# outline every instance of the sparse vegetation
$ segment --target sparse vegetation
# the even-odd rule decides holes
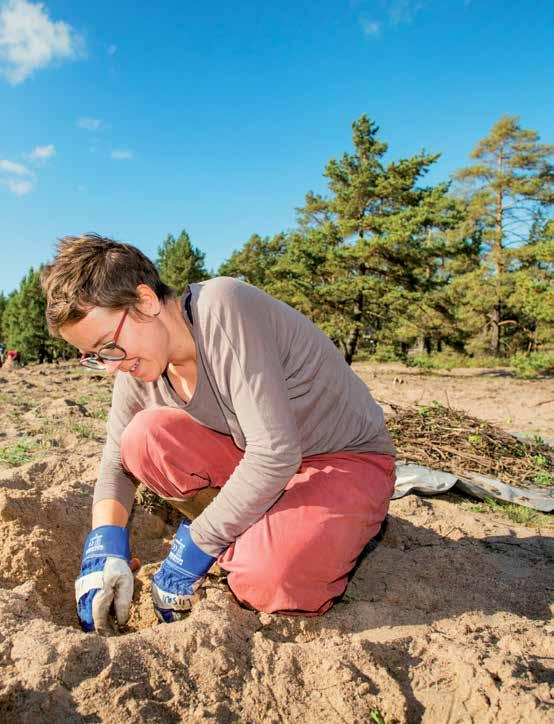
[[[505,503],[489,498],[478,504],[471,504],[470,509],[475,512],[482,513],[492,512],[515,523],[536,528],[547,528],[554,529],[554,516],[548,514],[544,514],[527,507],[510,503]]]
[[[19,439],[15,442],[0,448],[0,461],[12,466],[18,466],[29,462],[35,458],[37,453],[40,449],[46,446],[41,444],[34,438],[26,437]]]

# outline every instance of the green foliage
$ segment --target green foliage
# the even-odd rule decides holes
[[[353,151],[329,162],[325,170],[330,195],[326,197],[309,192],[304,207],[298,209],[300,229],[289,236],[287,248],[271,272],[276,281],[268,286],[276,296],[286,294],[289,302],[309,315],[341,348],[350,364],[364,334],[378,342],[403,344],[395,332],[403,322],[407,333],[417,338],[420,313],[428,322],[434,313],[433,307],[426,309],[424,296],[440,284],[437,278],[438,256],[449,256],[448,241],[444,234],[462,219],[460,207],[448,194],[448,184],[426,187],[419,185],[419,180],[437,160],[440,154],[431,155],[423,152],[413,157],[384,164],[383,157],[389,147],[377,137],[379,128],[364,115],[352,124]]]
[[[79,438],[84,439],[94,439],[96,436],[94,429],[90,427],[87,423],[77,422],[70,427],[71,431],[75,433]]]
[[[10,445],[0,448],[0,461],[8,464],[12,466],[18,466],[31,461],[34,457],[40,445],[35,439],[29,438],[22,438]]]
[[[298,228],[271,237],[254,234],[220,266],[219,272],[258,286],[302,312],[330,336],[350,364],[354,357],[386,362],[400,360],[425,370],[448,369],[458,366],[488,367],[511,363],[517,375],[523,378],[552,373],[552,340],[554,336],[554,170],[552,162],[554,146],[542,144],[536,131],[522,128],[518,117],[505,115],[493,125],[488,135],[477,143],[468,165],[453,176],[457,184],[452,190],[449,183],[423,184],[423,179],[441,155],[421,151],[405,158],[386,160],[388,145],[379,135],[379,127],[364,114],[352,124],[352,148],[327,162],[323,174],[328,187],[323,195],[309,191],[298,213]],[[23,353],[26,360],[48,360],[70,354],[68,345],[48,338],[44,321],[44,302],[38,287],[38,273],[31,270],[16,293],[0,297],[0,340]],[[188,283],[209,278],[202,251],[192,245],[186,230],[176,239],[170,234],[159,248],[157,263],[163,280],[181,294]]]
[[[263,289],[271,280],[273,268],[286,249],[286,238],[285,234],[279,234],[272,238],[266,237],[262,238],[257,234],[253,234],[241,250],[233,252],[230,258],[220,266],[219,275],[235,277]]]
[[[0,292],[0,342],[4,341],[6,336],[3,329],[3,325],[2,321],[4,312],[6,306],[7,300],[3,292]]]
[[[524,379],[529,379],[548,374],[554,374],[554,353],[532,352],[527,354],[523,352],[518,352],[510,358],[509,363],[514,369],[515,375]]]
[[[497,513],[515,523],[526,525],[532,527],[552,527],[553,523],[552,518],[532,509],[518,504],[506,503],[489,498],[484,501],[483,506],[474,506],[475,512],[483,512],[487,510]]]
[[[540,486],[554,486],[554,474],[550,472],[545,470],[546,471],[540,471],[535,477],[533,481],[535,485]]]
[[[491,355],[480,354],[473,356],[466,355],[447,348],[447,349],[441,352],[433,352],[429,354],[419,354],[409,355],[405,361],[408,367],[417,367],[430,370],[439,369],[449,370],[456,368],[495,368],[502,364],[503,360]],[[510,362],[508,359],[504,361],[505,366],[509,366]]]
[[[552,324],[552,252],[547,249],[553,232],[545,218],[546,211],[554,204],[554,175],[550,158],[554,152],[554,146],[541,144],[537,132],[521,128],[519,117],[504,115],[493,127],[489,135],[480,141],[471,154],[472,165],[459,171],[455,176],[462,186],[467,202],[467,214],[479,232],[481,241],[481,265],[458,279],[455,286],[460,304],[461,321],[468,335],[480,337],[482,352],[486,347],[495,355],[505,355],[525,345],[537,346],[543,333],[543,326]],[[522,239],[521,228],[530,225],[529,236]]]
[[[391,362],[398,361],[399,357],[397,352],[392,345],[383,343],[377,343],[375,350],[371,357],[371,361],[376,362]]]
[[[520,505],[504,503],[490,498],[478,504],[473,503],[467,504],[467,501],[462,501],[468,509],[475,513],[492,513],[516,523],[521,524],[538,529],[549,529],[554,527],[554,519],[551,514],[544,514],[529,508]]]
[[[163,281],[175,290],[178,294],[182,294],[188,284],[208,279],[209,275],[205,267],[205,254],[191,244],[189,235],[184,229],[176,241],[170,233],[158,250],[157,266]]]
[[[461,188],[453,195],[448,182],[426,187],[420,181],[441,155],[421,153],[386,163],[384,158],[389,146],[379,138],[379,127],[364,115],[352,124],[352,150],[330,160],[325,169],[328,195],[308,192],[298,214],[299,228],[271,239],[254,235],[221,266],[220,272],[248,280],[303,312],[331,337],[350,363],[357,352],[376,361],[401,359],[425,369],[448,368],[463,364],[491,366],[521,350],[538,351],[548,344],[554,330],[554,222],[547,214],[554,202],[554,176],[550,160],[554,147],[539,143],[538,133],[522,128],[517,117],[503,116],[471,153],[473,164],[455,174]],[[523,238],[515,220],[519,211],[528,222],[528,236]],[[445,345],[451,352],[442,355]]]
[[[50,361],[59,358],[68,358],[76,355],[76,350],[62,340],[51,338],[48,331],[45,318],[46,301],[40,283],[40,269],[35,271],[31,268],[20,284],[19,289],[8,296],[2,318],[2,326],[6,347],[19,351],[24,362],[35,361],[41,362]]]

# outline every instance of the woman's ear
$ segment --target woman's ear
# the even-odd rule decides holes
[[[139,312],[147,316],[153,317],[158,315],[160,313],[161,303],[154,291],[146,284],[139,284],[136,289],[139,300],[137,307]]]

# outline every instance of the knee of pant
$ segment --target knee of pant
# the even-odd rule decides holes
[[[172,412],[171,408],[152,408],[138,411],[123,432],[120,444],[121,461],[125,469],[139,479],[142,479],[142,464],[149,449],[149,443],[154,433],[158,434],[169,422],[167,413]]]
[[[278,592],[288,588],[294,583],[295,573],[285,560],[276,559],[272,556],[265,556],[259,553],[256,557],[252,558],[229,576],[241,591],[248,591],[248,603],[263,611],[263,605],[269,595],[273,596]]]

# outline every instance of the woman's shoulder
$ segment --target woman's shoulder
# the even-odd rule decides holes
[[[199,314],[208,316],[213,314],[226,316],[230,312],[241,310],[251,306],[252,302],[260,304],[268,303],[271,298],[260,289],[238,279],[222,276],[198,283],[191,286]]]

